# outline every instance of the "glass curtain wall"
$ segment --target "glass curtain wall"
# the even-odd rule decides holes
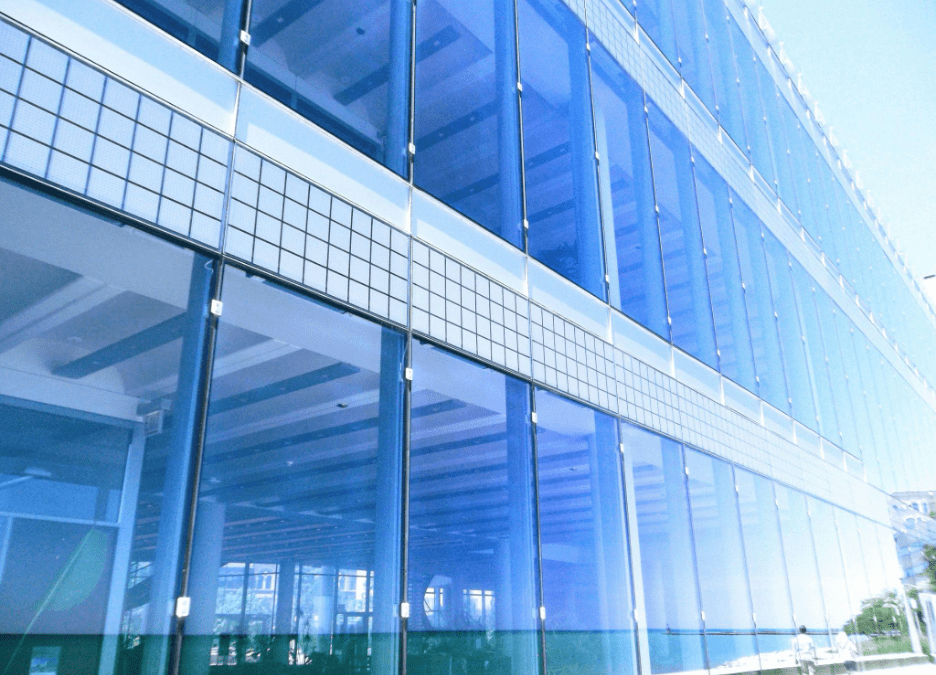
[[[118,0],[119,3],[201,53],[232,71],[236,71],[243,15],[242,0]]]
[[[545,624],[545,654],[548,673],[559,675],[571,672],[586,674],[637,673],[631,578],[629,566],[621,455],[618,449],[617,423],[614,418],[540,389],[536,391],[537,424],[536,429],[540,534],[542,545],[543,604],[547,609]]]
[[[715,369],[718,368],[712,310],[706,273],[703,242],[691,165],[691,156],[688,141],[652,101],[648,101],[648,124],[654,188],[666,285],[667,304],[673,344]]]
[[[490,0],[468,3],[461,0],[430,0],[416,4],[415,136],[414,183],[515,246],[523,248],[520,143],[515,11],[513,3]]]
[[[668,341],[670,337],[662,258],[651,171],[644,97],[642,90],[596,39],[591,38],[591,67],[597,151],[602,160],[599,164],[600,203],[610,287],[610,304]]]
[[[538,673],[538,627],[534,610],[539,606],[534,471],[529,384],[418,341],[413,347],[413,379],[408,497],[409,501],[408,561],[406,593],[412,612],[407,624],[407,673],[425,675],[448,672],[530,675]]]
[[[731,215],[728,187],[721,177],[701,155],[694,151],[693,162],[696,192],[705,253],[705,267],[707,272],[718,352],[718,360],[721,373],[752,392],[757,392],[754,359],[737,247]]]
[[[815,398],[818,427],[819,433],[827,439],[840,446],[842,442],[835,409],[835,401],[823,344],[820,317],[817,312],[813,279],[791,255],[790,262],[797,309],[805,347],[809,379]]]
[[[664,673],[701,670],[707,667],[697,574],[693,549],[688,498],[681,445],[673,441],[630,426],[624,426],[623,433],[624,452],[629,455],[632,472],[627,481],[634,493],[649,654],[649,672]]]
[[[289,291],[233,268],[226,268],[222,293],[224,314],[219,323],[197,507],[188,592],[192,602],[182,657],[182,673],[195,675],[217,666],[252,667],[254,672],[279,672],[289,665],[343,672],[392,673],[396,669],[401,540],[400,535],[404,336]]]
[[[835,519],[834,507],[827,503],[811,497],[807,498],[809,519],[812,529],[826,614],[830,631],[833,636],[842,631],[850,632],[853,613],[849,593],[849,583],[843,561],[843,552]],[[853,556],[856,552],[849,549],[846,555]]]
[[[411,3],[406,0],[253,0],[250,4],[250,41],[244,73],[247,81],[324,129],[396,173],[405,177],[408,171],[409,107],[412,11]],[[453,45],[459,35],[454,30],[440,37],[430,36],[415,48],[417,62]]]
[[[523,143],[529,254],[599,298],[607,298],[599,220],[597,176],[585,27],[562,0],[518,0]]]
[[[786,250],[779,241],[765,226],[762,230],[764,240],[768,273],[781,348],[793,417],[806,427],[818,432],[817,416],[813,395],[813,389],[807,365],[804,334],[797,309],[791,274],[791,264]]]
[[[202,256],[3,180],[0,187],[5,216],[0,228],[0,553],[0,670],[9,673],[39,672],[37,664],[53,664],[62,674],[163,673],[168,665],[170,637],[176,629],[171,606],[176,595],[188,510],[188,488],[201,385],[198,374],[206,352],[207,304],[215,272],[214,264]]]
[[[642,93],[577,16],[560,0],[466,3],[461,0],[430,0],[417,6],[407,0],[204,0],[117,0],[123,5],[236,73],[255,86],[405,179],[413,156],[414,184],[668,340],[667,309],[674,320],[685,294],[661,297],[664,277],[651,240],[660,236],[647,209],[649,190],[637,101]],[[636,19],[660,53],[679,72],[699,100],[754,165],[765,189],[773,190],[802,227],[814,252],[824,256],[861,299],[916,367],[933,377],[936,361],[923,337],[932,325],[927,313],[908,293],[907,285],[853,200],[819,134],[782,92],[783,68],[749,19],[736,19],[721,0],[641,0],[635,3]],[[710,355],[677,332],[673,342],[713,366]],[[241,43],[242,28],[251,39]]]
[[[685,449],[685,456],[692,529],[692,537],[697,565],[702,610],[704,614],[705,640],[710,673],[758,672],[760,667],[754,630],[753,613],[735,484],[731,465],[695,450]]]
[[[790,645],[796,631],[793,621],[792,603],[777,506],[772,483],[769,479],[735,467],[735,483],[737,490],[746,564],[751,590],[751,595],[761,667],[765,669],[790,666]],[[795,556],[800,552],[790,551]]]
[[[790,408],[784,369],[784,364],[771,292],[760,222],[748,206],[732,192],[732,214],[740,266],[758,386],[758,395],[776,408],[789,414]]]
[[[781,536],[792,604],[794,625],[805,627],[817,646],[825,648],[829,646],[828,615],[819,570],[819,565],[810,518],[809,507],[805,495],[780,484],[774,484],[774,489],[780,526]]]

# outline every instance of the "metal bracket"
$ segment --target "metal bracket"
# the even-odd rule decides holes
[[[539,609],[539,616],[541,620],[545,620],[546,616],[546,609],[544,606],[540,606]]]
[[[216,299],[212,299],[210,303],[210,313],[212,316],[219,317],[222,315],[223,309],[223,301]]]
[[[533,424],[537,424],[537,413],[535,412],[531,412],[531,420]]]
[[[404,376],[405,380],[409,381],[413,381],[413,369],[409,367],[407,367],[404,372]]]
[[[184,618],[189,617],[191,605],[191,598],[186,596],[181,596],[176,598],[175,607],[175,616],[178,618]]]
[[[400,613],[400,618],[410,618],[410,604],[407,602],[401,602],[399,607]]]
[[[241,30],[239,34],[239,38],[241,43],[246,46],[250,46],[251,37],[250,33],[245,30]]]

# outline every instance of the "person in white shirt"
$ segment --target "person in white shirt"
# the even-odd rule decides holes
[[[807,629],[805,625],[799,626],[799,634],[791,640],[791,646],[801,673],[805,670],[807,675],[815,675],[816,653],[816,647],[814,641],[807,633]]]
[[[856,645],[844,631],[839,631],[835,639],[836,648],[840,655],[844,660],[844,665],[847,671],[857,671],[857,659],[859,655],[859,651]]]

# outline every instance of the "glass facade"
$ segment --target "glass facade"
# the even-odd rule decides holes
[[[736,673],[842,667],[845,661],[912,663],[920,649],[889,521],[888,498],[936,481],[932,461],[932,322],[866,221],[829,150],[780,81],[780,67],[746,18],[720,0],[640,0],[632,9],[595,0],[615,22],[635,24],[649,58],[685,91],[683,110],[624,57],[597,13],[564,0],[286,1],[121,2],[129,10],[225,68],[212,71],[240,87],[231,135],[164,104],[0,18],[0,422],[0,668],[4,674],[186,675],[303,672],[337,675],[509,675]],[[321,187],[250,146],[275,130],[251,126],[250,106],[267,107],[328,134],[338,157],[367,165],[377,179],[354,201],[356,174],[336,159],[313,158],[341,177]],[[747,172],[742,186],[679,109],[703,117]],[[396,207],[415,223],[425,201],[461,217],[444,235],[393,220]],[[506,260],[524,269],[519,283],[488,277]],[[554,307],[541,277],[556,272],[566,295]],[[556,312],[579,310],[602,327],[587,329]],[[476,237],[469,264],[458,226]],[[665,350],[666,370],[646,364]]]
[[[663,70],[683,82],[703,119],[720,127],[768,199],[776,202],[854,300],[886,331],[885,337],[927,377],[936,380],[936,358],[921,336],[931,330],[936,312],[921,307],[894,267],[896,256],[879,225],[870,223],[848,177],[797,92],[785,93],[787,76],[778,58],[763,41],[756,24],[721,0],[640,0],[633,11],[609,0],[588,26],[572,0],[465,3],[460,0],[358,2],[304,0],[226,0],[201,3],[121,0],[128,8],[244,78],[249,83],[488,230],[753,392],[752,378],[731,352],[737,336],[727,337],[724,359],[710,332],[711,279],[706,280],[705,208],[688,187],[683,121],[674,126],[671,103],[663,113],[633,79],[633,65],[622,60],[608,32],[607,13],[638,24]],[[817,414],[805,391],[808,374],[803,358],[787,349],[786,384],[760,364],[760,396],[817,432]],[[777,355],[763,326],[750,329],[755,353]],[[759,312],[749,309],[753,325],[761,321]],[[657,152],[651,168],[647,145]],[[797,331],[780,320],[782,331]],[[693,150],[696,162],[708,160]]]

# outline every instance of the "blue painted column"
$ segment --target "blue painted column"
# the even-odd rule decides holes
[[[240,34],[243,24],[243,5],[246,0],[224,0],[224,6],[219,43],[218,63],[234,73],[239,73],[240,65]]]
[[[412,3],[408,0],[390,0],[390,41],[387,112],[387,131],[384,162],[388,168],[404,178],[409,175],[409,162],[408,151],[410,122],[409,117],[411,70],[411,46],[413,21],[412,14]]]
[[[176,395],[171,408],[171,423],[155,552],[154,566],[143,639],[143,673],[165,673],[168,663],[170,638],[175,632],[174,604],[179,588],[179,572],[183,554],[191,490],[192,459],[201,412],[202,394],[205,385],[204,370],[208,348],[208,306],[214,278],[214,262],[195,254],[192,268]]]
[[[495,83],[498,113],[497,119],[499,175],[498,186],[498,197],[500,201],[500,217],[499,234],[508,241],[522,247],[523,240],[522,223],[522,203],[519,100],[517,85],[519,81],[517,62],[517,25],[514,1],[494,0],[495,59]]]
[[[384,327],[381,338],[379,396],[378,409],[376,499],[373,612],[371,674],[376,675],[391,675],[396,672],[398,660],[398,607],[401,596],[401,523],[403,484],[403,440],[404,388],[403,373],[405,353],[405,341],[403,335]]]

